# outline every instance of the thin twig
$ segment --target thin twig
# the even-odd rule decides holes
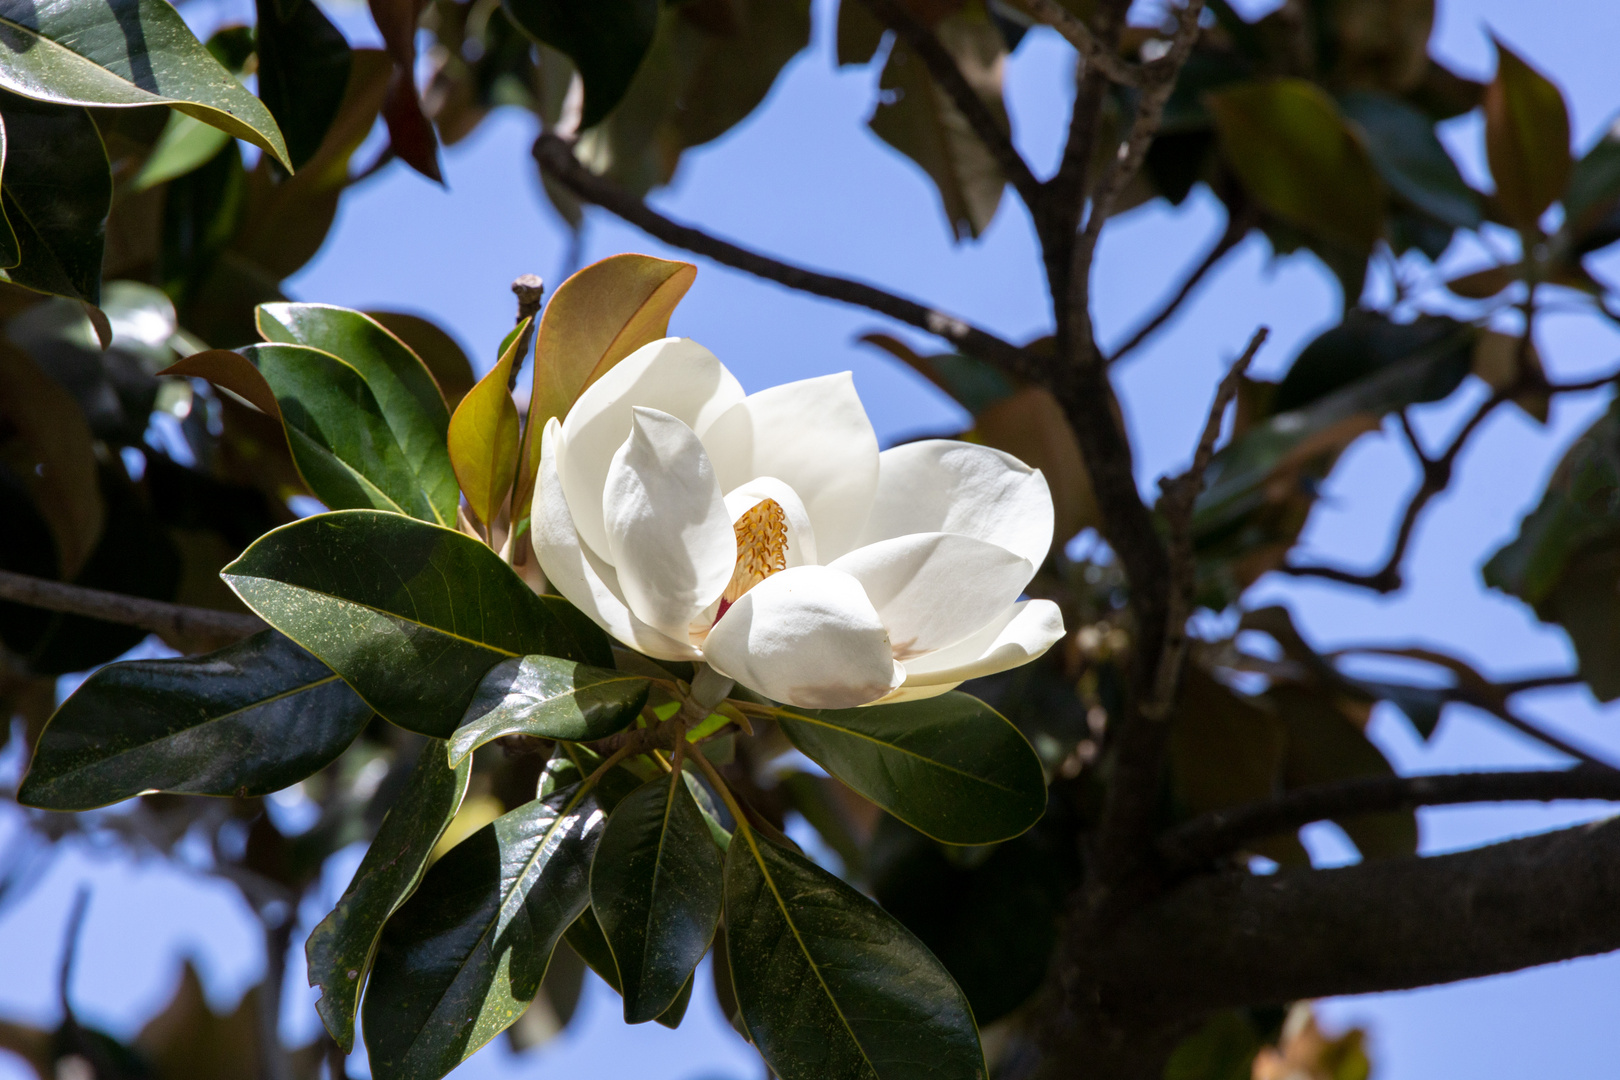
[[[32,607],[132,626],[171,638],[202,637],[221,640],[238,640],[267,629],[267,624],[255,616],[182,605],[78,586],[0,570],[0,599]]]
[[[1114,82],[1126,86],[1137,86],[1141,77],[1140,69],[1119,57],[1116,53],[1097,40],[1086,23],[1053,0],[1011,0],[1015,7],[1019,7],[1033,18],[1057,31],[1081,54],[1087,65],[1095,68]]]
[[[569,145],[555,135],[543,134],[534,145],[534,155],[543,170],[582,199],[601,206],[658,239],[796,290],[867,308],[940,337],[963,352],[993,364],[1018,377],[1033,380],[1040,376],[1042,367],[1033,355],[1002,339],[943,312],[864,283],[798,267],[749,250],[663,216],[614,183],[590,172],[575,158]]]
[[[862,0],[879,21],[887,25],[925,64],[934,82],[951,100],[981,142],[995,159],[1003,174],[1032,210],[1042,196],[1042,186],[1016,148],[1004,121],[995,114],[968,81],[955,59],[936,34],[921,23],[897,0]]]
[[[1151,720],[1161,720],[1168,715],[1174,701],[1187,646],[1186,622],[1191,612],[1196,585],[1196,563],[1192,539],[1192,514],[1228,408],[1238,393],[1242,379],[1270,332],[1264,325],[1256,330],[1246,347],[1219,384],[1190,467],[1178,476],[1160,481],[1163,495],[1159,509],[1168,526],[1171,584],[1163,645],[1159,657],[1152,697],[1142,705],[1140,713]]]
[[[1175,293],[1158,312],[1146,321],[1105,360],[1106,364],[1113,365],[1129,355],[1173,317],[1192,293],[1214,267],[1242,241],[1252,224],[1252,214],[1242,213],[1230,215],[1221,235],[1197,266],[1189,273]]]
[[[1240,850],[1245,843],[1299,828],[1312,822],[1368,813],[1400,811],[1426,806],[1489,802],[1594,799],[1620,801],[1620,770],[1582,767],[1558,771],[1478,772],[1409,777],[1383,776],[1359,777],[1297,789],[1268,800],[1208,813],[1183,824],[1160,839],[1159,852],[1173,865],[1189,869]]]

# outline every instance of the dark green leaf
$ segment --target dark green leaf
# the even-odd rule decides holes
[[[965,993],[978,1023],[990,1024],[1025,1003],[1040,987],[1052,959],[1066,898],[1079,881],[1079,854],[1073,842],[1075,823],[1067,819],[1048,828],[1049,817],[1017,839],[989,850],[941,847],[886,814],[880,819],[871,842],[871,891],[874,898],[932,951]],[[1062,799],[1055,801],[1052,813],[1063,814]]]
[[[592,910],[588,907],[569,928],[565,935],[566,942],[608,986],[617,993],[621,990],[619,975],[611,948]],[[687,981],[669,1009],[654,1019],[658,1024],[671,1029],[678,1027],[689,1001],[693,978],[689,975]]]
[[[149,790],[240,797],[264,795],[300,781],[336,759],[370,719],[371,711],[327,666],[278,633],[267,631],[207,656],[114,663],[98,670],[59,708],[42,734],[18,797],[24,804],[59,810],[83,810],[114,803]]]
[[[370,311],[364,313],[395,336],[420,358],[432,374],[449,408],[453,409],[476,381],[470,362],[459,344],[439,326],[425,318],[407,313],[384,311]]]
[[[58,104],[124,107],[166,104],[264,148],[285,163],[288,155],[282,137],[268,110],[196,39],[174,7],[163,0],[109,0],[103,3],[11,4],[0,27],[0,88]]]
[[[485,675],[448,747],[454,762],[494,739],[513,733],[570,741],[593,741],[622,731],[633,722],[646,702],[651,683],[645,678],[549,656],[532,655],[502,661]]]
[[[429,501],[439,523],[454,527],[459,495],[446,444],[451,416],[432,374],[412,350],[379,323],[363,313],[329,305],[290,303],[262,304],[255,313],[259,331],[268,341],[309,346],[337,357],[360,373]]]
[[[340,107],[352,65],[351,51],[340,31],[326,18],[314,0],[257,0],[258,83],[260,96],[284,134],[292,168],[303,168],[320,146]]]
[[[622,800],[609,818],[591,870],[591,907],[613,953],[620,977],[626,1023],[640,1023],[657,1018],[673,1005],[709,946],[721,913],[722,859],[703,817],[679,775],[652,780]]]
[[[1581,674],[1601,702],[1620,698],[1620,621],[1615,618],[1613,600],[1620,577],[1620,418],[1619,401],[1572,445],[1553,475],[1539,505],[1523,519],[1517,536],[1488,561],[1483,570],[1485,583],[1529,603],[1541,619],[1561,625],[1569,633],[1579,659]]]
[[[1254,1059],[1264,1042],[1245,1012],[1229,1009],[1213,1016],[1197,1031],[1178,1044],[1165,1065],[1164,1080],[1252,1080]]]
[[[678,1029],[683,1019],[691,1000],[695,979],[695,973],[688,976],[670,1007],[654,1019],[658,1024],[671,1030]]]
[[[448,766],[442,742],[432,739],[422,748],[409,779],[385,818],[355,874],[336,906],[310,933],[305,949],[310,985],[322,989],[317,1009],[330,1034],[346,1053],[353,1049],[355,1020],[361,995],[385,921],[407,900],[421,880],[431,853],[461,805],[471,773],[470,761],[454,769]]]
[[[1477,194],[1469,187],[1435,133],[1432,120],[1424,113],[1397,98],[1370,91],[1354,91],[1339,97],[1339,105],[1345,116],[1360,128],[1376,169],[1392,190],[1421,210],[1444,223],[1459,228],[1476,228],[1483,218]]]
[[[895,919],[849,885],[809,861],[747,829],[732,843],[725,865],[725,907],[729,966],[741,1015],[764,1060],[784,1080],[982,1080],[986,1073],[977,1030],[966,998],[937,959]]]
[[[1272,214],[1345,252],[1359,255],[1369,251],[1382,230],[1384,203],[1382,185],[1365,148],[1345,124],[1333,100],[1317,85],[1303,79],[1281,78],[1242,84],[1211,93],[1206,98],[1227,162],[1253,197]]]
[[[330,353],[300,345],[270,344],[247,347],[241,351],[259,370],[275,395],[293,458],[311,492],[333,509],[380,509],[439,524],[437,512],[362,374]]]
[[[989,706],[965,693],[953,692],[926,700],[845,710],[801,710],[785,707],[778,715],[779,726],[796,747],[840,780],[921,832],[948,844],[984,844],[1009,839],[1034,825],[1046,806],[1045,780],[1040,761],[1022,734]]]
[[[1541,215],[1563,192],[1571,171],[1570,132],[1567,108],[1558,88],[1497,40],[1498,69],[1484,96],[1486,148],[1492,175],[1497,187],[1496,197],[1509,223],[1519,229],[1536,230]]]
[[[503,659],[537,652],[602,665],[611,664],[611,651],[601,631],[560,598],[536,596],[509,566],[484,544],[454,531],[382,511],[341,511],[308,518],[271,531],[221,572],[226,581],[262,618],[324,660],[389,721],[434,737],[447,738],[455,729],[485,672]]]
[[[93,121],[85,108],[35,101],[0,90],[0,121],[4,126],[4,162],[0,190],[11,237],[0,228],[0,257],[6,262],[5,278],[28,288],[99,304],[106,221],[111,204],[112,182],[105,149]]]
[[[538,40],[568,55],[577,67],[584,84],[585,94],[581,127],[590,127],[602,120],[623,97],[651,45],[658,26],[659,5],[657,0],[597,0],[589,4],[574,3],[569,0],[503,0],[503,8],[521,28]]]
[[[1563,197],[1565,220],[1564,230],[1574,235],[1583,248],[1589,242],[1586,235],[1607,218],[1612,220],[1616,205],[1620,203],[1620,132],[1610,129],[1573,165]]]
[[[508,813],[459,843],[430,868],[417,891],[386,924],[364,1003],[364,1035],[373,1074],[379,1080],[437,1080],[518,1019],[537,992],[556,942],[588,905],[590,861],[605,817],[594,798],[570,787]]]

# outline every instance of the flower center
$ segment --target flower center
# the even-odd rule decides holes
[[[750,589],[766,578],[786,568],[787,538],[787,520],[783,507],[773,499],[766,498],[753,506],[734,523],[737,557],[733,575],[722,595],[721,613]]]

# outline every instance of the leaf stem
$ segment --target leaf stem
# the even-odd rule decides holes
[[[737,827],[751,840],[751,827],[748,823],[746,813],[715,766],[701,753],[693,755],[693,759],[706,774],[726,805],[732,816]]]

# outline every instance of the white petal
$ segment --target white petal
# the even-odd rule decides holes
[[[700,654],[683,639],[677,641],[651,627],[631,613],[621,596],[613,568],[597,559],[581,543],[562,492],[555,461],[560,424],[554,417],[548,423],[542,435],[540,465],[533,506],[530,535],[540,566],[550,585],[613,637],[636,650],[661,660],[696,660]]]
[[[716,624],[704,644],[704,660],[721,672],[769,698],[803,708],[848,708],[871,702],[898,686],[905,672],[893,659],[879,616],[856,580],[828,567],[802,566],[774,574],[743,595]]]
[[[682,636],[695,616],[720,597],[731,577],[737,558],[734,530],[712,466],[696,434],[682,421],[655,408],[635,407],[629,436],[614,456],[604,484],[603,503],[609,555],[617,573],[620,588],[631,610],[646,622],[672,636]]]
[[[878,446],[875,434],[855,389],[849,372],[780,385],[751,395],[707,426],[695,426],[715,462],[723,489],[728,491],[754,477],[775,476],[793,488],[803,500],[814,528],[821,560],[825,562],[852,549],[866,521],[878,482]]]
[[[877,496],[860,542],[868,543],[916,532],[944,531],[976,537],[1006,548],[1037,566],[1045,560],[1052,541],[1055,514],[1049,489],[1043,474],[1010,455],[988,447],[951,440],[926,440],[893,447],[881,454]]]
[[[955,688],[958,683],[947,683],[936,685],[912,685],[904,683],[882,698],[868,704],[879,705],[921,700],[939,696]]]
[[[687,339],[665,338],[637,349],[583,392],[564,419],[558,459],[563,488],[582,539],[598,556],[609,558],[602,500],[609,463],[630,432],[632,411],[635,406],[647,406],[666,412],[698,431],[745,397],[739,383],[708,350]]]
[[[1040,656],[1064,635],[1061,611],[1052,601],[1036,599],[1018,602],[976,634],[950,647],[906,663],[906,687],[953,686],[963,681],[1020,666]]]
[[[956,533],[934,532],[910,534],[861,547],[829,564],[857,578],[887,629],[895,658],[902,662],[950,646],[976,632],[1011,606],[1036,570],[1030,562],[997,545]]]
[[[782,508],[787,522],[788,538],[787,563],[789,567],[817,563],[817,549],[813,527],[803,502],[791,487],[774,477],[760,477],[748,481],[728,492],[725,497],[726,507],[734,525],[741,516],[764,499],[772,499]]]

